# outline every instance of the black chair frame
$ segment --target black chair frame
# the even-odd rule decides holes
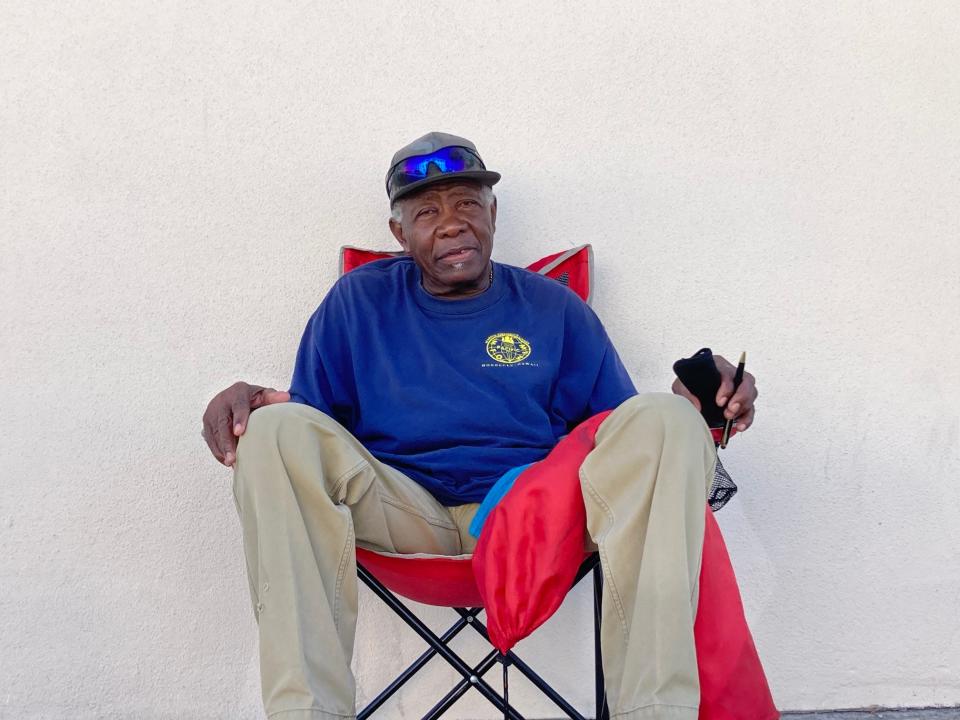
[[[483,607],[464,608],[458,607],[452,609],[461,617],[440,637],[428,627],[394,594],[375,578],[362,564],[358,563],[358,575],[365,584],[431,647],[427,650],[357,714],[357,720],[366,720],[435,656],[439,655],[461,675],[461,680],[423,716],[422,720],[433,720],[442,716],[455,702],[473,687],[510,720],[524,720],[523,716],[510,705],[506,670],[511,664],[562,710],[570,720],[588,720],[579,712],[528,665],[511,651],[505,657],[494,648],[476,666],[471,666],[451,649],[448,643],[469,625],[489,642],[486,626],[478,619]],[[581,564],[573,584],[575,586],[590,573],[593,578],[595,681],[595,720],[609,720],[600,653],[600,616],[603,578],[598,554],[594,553]],[[504,694],[499,694],[482,678],[497,662],[503,666]]]

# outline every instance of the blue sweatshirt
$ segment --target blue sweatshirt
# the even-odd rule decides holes
[[[494,263],[494,282],[486,292],[464,300],[440,300],[422,289],[419,270],[409,257],[373,261],[346,274],[336,283],[308,323],[300,345],[290,391],[293,401],[311,405],[334,418],[357,438],[376,458],[408,475],[448,506],[480,501],[505,470],[542,459],[571,427],[596,413],[615,407],[637,392],[598,318],[578,296],[559,282],[520,268]]]

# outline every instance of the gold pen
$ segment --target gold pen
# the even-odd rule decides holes
[[[731,399],[736,392],[743,378],[746,355],[745,351],[741,353],[733,383],[733,390],[731,394]],[[733,417],[726,420],[720,444],[720,448],[725,449],[727,445],[732,427],[733,421]]]

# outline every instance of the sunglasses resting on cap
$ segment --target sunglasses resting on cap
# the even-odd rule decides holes
[[[438,182],[456,179],[474,180],[491,186],[500,180],[501,174],[487,170],[473,143],[464,138],[444,133],[433,132],[423,136],[403,148],[395,154],[386,178],[386,189],[391,203],[416,190]]]

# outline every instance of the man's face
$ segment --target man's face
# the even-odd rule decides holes
[[[477,184],[468,182],[452,182],[430,186],[402,201],[402,216],[400,221],[390,219],[390,229],[401,245],[421,269],[424,289],[431,294],[450,299],[462,298],[482,292],[488,285],[490,261],[496,216],[496,201]]]

